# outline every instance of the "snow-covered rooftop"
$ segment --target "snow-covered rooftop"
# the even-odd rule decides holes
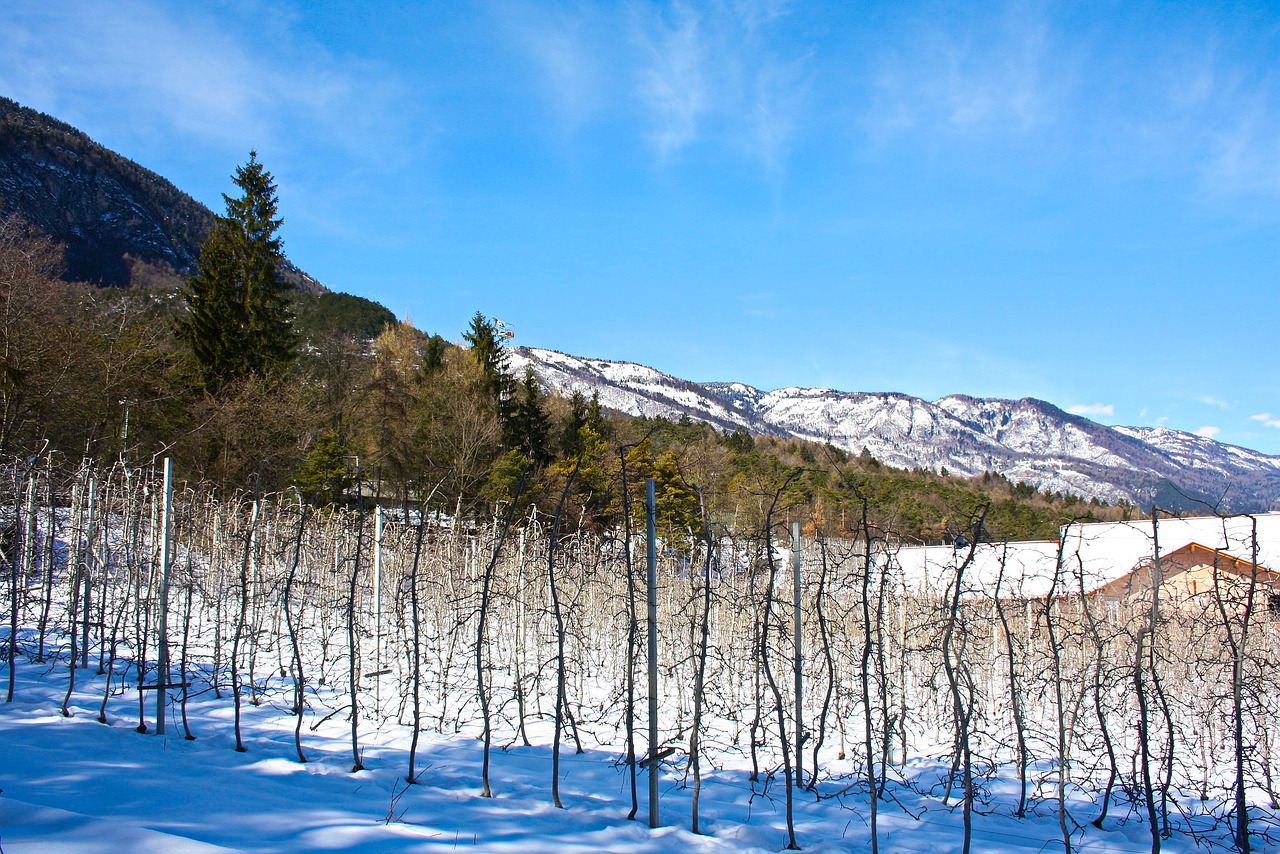
[[[1223,517],[1161,518],[1155,524],[1150,518],[1125,522],[1077,524],[1063,528],[1064,562],[1075,571],[1083,569],[1087,589],[1093,589],[1123,576],[1140,563],[1153,557],[1157,546],[1161,555],[1168,554],[1193,542],[1247,560],[1253,561],[1253,533],[1256,527],[1258,564],[1269,568],[1280,567],[1280,513]]]
[[[998,588],[1000,596],[1037,597],[1047,595],[1052,584],[1058,553],[1058,543],[1054,541],[983,543],[973,549],[973,559],[964,569],[962,581],[962,595],[994,595]],[[969,559],[970,547],[927,546],[901,548],[892,558],[907,589],[913,592],[939,595],[946,591],[957,571]]]
[[[1254,561],[1254,533],[1256,529],[1257,564],[1269,568],[1280,567],[1280,512],[1247,516],[1175,518],[1147,519],[1124,522],[1075,524],[1062,528],[1062,570],[1058,593],[1069,595],[1080,590],[1081,582],[1088,593],[1125,575],[1154,556],[1158,545],[1160,555],[1167,555],[1193,542],[1250,561]],[[965,595],[994,595],[998,585],[1001,596],[1043,597],[1049,593],[1059,557],[1059,544],[1054,541],[983,543],[974,548],[972,561],[964,566],[963,591]],[[892,558],[908,590],[926,594],[943,594],[971,553],[969,547],[928,546],[900,548]]]

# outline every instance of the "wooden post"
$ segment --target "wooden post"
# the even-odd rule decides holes
[[[659,800],[658,716],[657,566],[655,484],[653,478],[647,478],[646,483],[647,572],[648,589],[647,593],[649,718],[648,759],[649,827],[654,828],[660,827]]]

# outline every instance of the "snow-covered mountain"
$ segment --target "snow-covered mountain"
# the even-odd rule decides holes
[[[633,363],[581,358],[545,349],[519,348],[510,351],[511,365],[519,372],[531,365],[544,384],[562,393],[598,393],[603,406],[633,416],[678,418],[685,415],[725,430],[744,429],[754,434],[797,438],[827,443],[856,455],[865,448],[882,463],[901,468],[945,469],[956,475],[977,475],[989,470],[1043,489],[1111,501],[1125,499],[1143,505],[1207,510],[1206,504],[1241,513],[1280,509],[1280,458],[1166,428],[1110,427],[1070,414],[1046,402],[1030,398],[1018,400],[982,399],[955,394],[933,402],[898,393],[855,393],[826,389],[785,388],[767,393],[737,382],[694,383]]]

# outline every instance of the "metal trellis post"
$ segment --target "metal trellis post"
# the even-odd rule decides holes
[[[660,826],[659,806],[658,705],[657,579],[655,481],[649,477],[646,481],[647,572],[648,589],[647,594],[648,646],[649,732],[647,761],[649,802],[649,826],[654,829]]]

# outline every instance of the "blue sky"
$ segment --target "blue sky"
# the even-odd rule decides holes
[[[794,385],[922,395],[1035,396],[1109,424],[1166,425],[1280,455],[1280,384],[1275,337],[1280,310],[1280,8],[1272,4],[1121,2],[946,4],[941,3],[355,2],[0,0],[0,93],[73,124],[219,210],[231,173],[253,147],[278,179],[287,254],[328,286],[378,300],[419,327],[455,340],[477,309],[514,325],[520,342],[585,356],[638,361],[689,379],[737,379],[766,389]]]

